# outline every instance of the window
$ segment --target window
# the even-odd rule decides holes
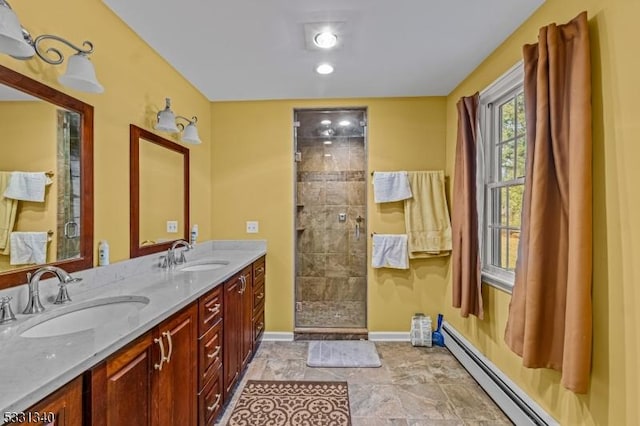
[[[479,220],[482,232],[481,238],[482,268],[483,281],[510,291],[513,284],[520,236],[522,205],[525,175],[526,127],[524,103],[522,64],[518,64],[481,94],[480,99],[480,121],[483,151],[479,171],[482,175],[483,188],[479,188],[479,199],[482,210]]]

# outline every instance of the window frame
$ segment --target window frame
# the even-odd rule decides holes
[[[480,175],[477,180],[478,184],[482,183],[482,190],[477,192],[479,196],[478,205],[479,209],[478,214],[481,267],[481,277],[483,282],[511,294],[513,288],[515,273],[491,264],[492,239],[491,230],[491,189],[499,187],[507,187],[511,184],[524,184],[525,177],[518,178],[517,176],[508,181],[500,182],[497,178],[499,171],[499,161],[495,161],[496,157],[497,145],[494,138],[499,136],[495,133],[499,127],[500,115],[496,106],[513,97],[523,90],[524,80],[524,67],[521,60],[479,94],[479,116],[478,120],[482,151],[478,156],[478,171]],[[515,152],[513,161],[517,161]],[[515,140],[517,146],[517,134]]]

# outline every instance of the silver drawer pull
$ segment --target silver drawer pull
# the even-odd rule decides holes
[[[166,331],[162,334],[167,338],[168,344],[168,354],[166,358],[166,362],[169,363],[171,359],[172,353],[172,338],[171,333],[170,331]]]
[[[206,356],[210,359],[213,359],[217,357],[219,355],[221,348],[221,346],[216,346],[215,351],[210,354],[209,354]]]
[[[265,272],[264,271],[264,267],[260,267],[258,268],[257,268],[256,272],[261,273]]]
[[[221,305],[222,304],[218,303],[213,306],[214,307],[208,308],[208,310],[209,312],[215,314],[213,315],[217,315],[220,311]]]
[[[218,407],[219,409],[219,403],[221,398],[221,394],[216,394],[216,399],[213,405],[207,407],[207,410],[210,412],[216,411]]]
[[[261,331],[264,326],[264,322],[260,322],[258,325],[257,330],[258,332]]]
[[[165,355],[164,346],[162,338],[155,338],[154,341],[155,343],[159,344],[160,348],[160,362],[158,365],[157,362],[154,366],[154,369],[161,371],[162,370],[162,366],[165,360]]]
[[[264,296],[264,292],[262,292],[257,295],[256,296],[258,300],[261,300]]]

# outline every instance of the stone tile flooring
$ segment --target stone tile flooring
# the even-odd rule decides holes
[[[416,348],[407,343],[375,343],[383,365],[379,368],[311,368],[306,366],[307,342],[263,342],[239,384],[218,423],[225,426],[246,380],[297,380],[348,381],[351,413],[354,426],[387,426],[472,425],[476,426],[511,425],[510,421],[446,348]]]

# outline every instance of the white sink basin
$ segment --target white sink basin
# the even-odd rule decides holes
[[[109,322],[126,320],[137,316],[139,311],[147,305],[150,300],[143,296],[119,296],[85,302],[76,306],[70,305],[62,312],[57,313],[52,317],[44,319],[36,324],[31,326],[22,332],[20,336],[28,338],[37,338],[57,336],[93,329],[108,324]]]
[[[207,260],[205,261],[196,261],[192,263],[178,269],[180,271],[184,272],[188,272],[209,271],[218,269],[226,266],[230,263],[228,261],[218,260]]]

